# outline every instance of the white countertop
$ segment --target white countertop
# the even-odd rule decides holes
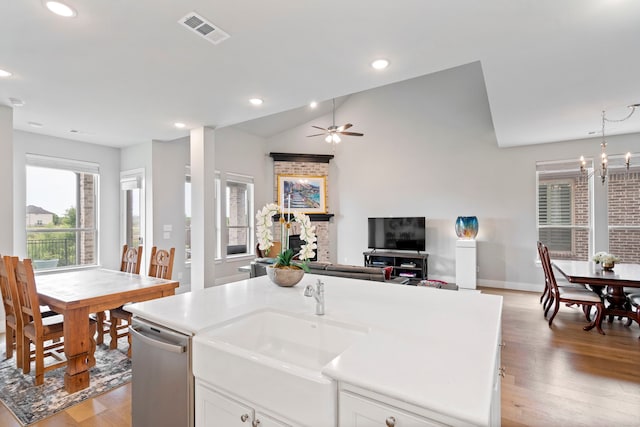
[[[494,367],[498,351],[503,297],[472,292],[455,291],[307,274],[296,287],[282,288],[275,285],[265,276],[127,306],[128,310],[138,316],[184,333],[196,335],[217,324],[260,309],[273,308],[294,313],[314,314],[316,300],[302,296],[305,286],[320,278],[325,284],[325,318],[367,327],[371,329],[369,336],[349,348],[325,367],[322,373],[330,377],[477,425],[488,425],[491,393],[495,377]]]

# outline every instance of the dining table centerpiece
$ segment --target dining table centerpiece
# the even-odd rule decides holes
[[[599,252],[594,255],[592,259],[598,264],[602,265],[603,270],[608,271],[612,271],[615,265],[615,263],[620,261],[620,258],[618,256],[605,252]]]
[[[291,213],[290,206],[286,215],[284,206],[281,207],[275,203],[269,203],[256,213],[256,232],[260,250],[264,251],[270,256],[274,256],[270,252],[274,242],[273,229],[273,216],[280,214],[279,218],[281,238],[281,251],[275,255],[275,263],[267,267],[267,274],[270,280],[279,286],[286,287],[295,286],[309,270],[308,261],[315,256],[314,250],[317,249],[317,237],[315,233],[315,226],[311,225],[310,219],[306,214],[299,212]],[[300,239],[304,241],[298,253],[294,253],[293,249],[289,248],[289,235],[293,220],[300,228]]]

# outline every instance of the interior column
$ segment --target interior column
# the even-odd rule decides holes
[[[215,129],[205,127],[190,130],[190,161],[192,202],[191,237],[191,291],[215,285],[214,267],[215,261],[215,164],[214,158],[215,154]]]

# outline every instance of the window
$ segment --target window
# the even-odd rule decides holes
[[[537,201],[538,239],[548,246],[552,257],[567,259],[585,260],[589,259],[589,253],[591,234],[591,202],[589,181],[581,175],[576,161],[546,162],[537,164]]]
[[[98,215],[97,197],[99,184],[99,169],[97,164],[28,154],[27,158],[26,177],[26,224],[27,256],[33,260],[35,269],[47,269],[97,264],[97,250],[98,244],[96,222]]]
[[[121,205],[122,211],[122,223],[124,230],[123,242],[130,247],[136,247],[144,244],[145,230],[145,216],[144,175],[144,169],[121,172],[120,184],[122,197],[122,201]]]
[[[191,180],[190,169],[187,165],[186,169],[185,180],[184,194],[185,224],[185,262],[191,262]]]
[[[608,228],[609,252],[619,256],[623,262],[631,262],[636,263],[640,262],[640,166],[631,166],[628,172],[625,166],[623,156],[609,156],[609,162],[607,184]]]
[[[225,214],[224,229],[221,233],[226,240],[226,255],[245,255],[253,253],[253,178],[245,176],[233,174],[226,174],[226,178],[224,200],[224,210]],[[220,197],[217,203],[221,203]]]

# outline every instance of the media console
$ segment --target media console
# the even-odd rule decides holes
[[[404,277],[412,279],[419,279],[423,280],[427,278],[427,264],[428,254],[413,253],[407,252],[372,251],[363,252],[364,258],[364,265],[368,267],[392,267],[391,278]]]

